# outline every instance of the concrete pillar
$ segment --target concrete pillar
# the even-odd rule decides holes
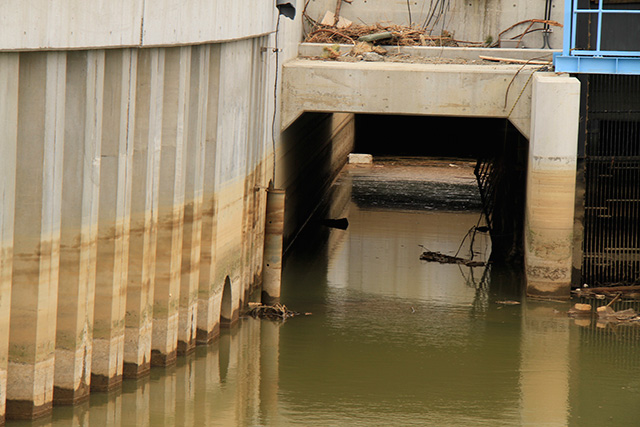
[[[263,304],[272,305],[280,302],[283,240],[285,197],[285,191],[276,189],[268,189],[267,204],[263,274],[262,300]]]
[[[151,365],[162,366],[175,363],[177,351],[183,233],[185,178],[185,156],[189,107],[191,47],[166,49],[165,66],[162,144],[160,165],[158,215],[158,234],[156,256],[156,269],[154,295]]]
[[[103,117],[100,174],[101,186],[98,218],[97,271],[95,295],[98,302],[94,307],[93,346],[91,389],[106,391],[121,384],[123,371],[124,333],[128,268],[130,213],[132,178],[132,162],[134,142],[136,76],[137,72],[137,50],[119,49],[106,51]]]
[[[251,82],[253,78],[251,66],[251,39],[223,44],[221,48],[219,110],[219,122],[216,149],[215,180],[215,195],[217,199],[215,262],[215,272],[214,285],[218,290],[223,287],[225,277],[229,276],[232,286],[232,313],[230,318],[225,318],[232,323],[238,320],[241,297],[243,290],[242,276],[243,234],[243,200],[246,178],[249,129]]]
[[[527,294],[534,297],[568,298],[570,293],[572,254],[578,127],[579,122],[580,84],[576,78],[552,73],[536,73],[533,78],[532,97],[531,132],[528,167],[525,224],[525,263],[527,279]]]
[[[189,119],[186,150],[185,197],[184,226],[181,275],[178,340],[178,354],[186,354],[195,349],[196,339],[198,288],[200,273],[200,259],[202,235],[204,174],[205,173],[207,98],[209,83],[210,45],[205,45],[193,48],[191,65]]]
[[[74,404],[89,397],[92,347],[93,312],[95,293],[98,205],[100,178],[101,143],[105,55],[103,50],[72,52],[68,53],[67,64],[64,164],[62,198],[61,242],[54,384],[54,404]]]
[[[64,134],[66,54],[58,52],[20,54],[17,164],[15,202],[14,237],[13,286],[11,297],[11,310],[6,415],[11,418],[35,418],[47,414],[52,408],[59,258]]]
[[[163,101],[165,49],[143,49],[139,51],[137,73],[135,129],[132,180],[128,278],[126,302],[124,356],[124,366],[123,373],[125,378],[135,378],[147,373],[150,368],[153,307],[156,259],[156,247],[158,224],[158,193],[163,111]]]
[[[0,60],[0,123],[0,151],[0,224],[0,424],[4,424],[5,412],[8,348],[13,257],[15,193],[16,177],[16,155],[18,136],[18,96],[19,74],[19,53],[0,53]]]
[[[210,46],[208,73],[208,86],[206,90],[206,113],[204,126],[206,130],[203,197],[201,242],[200,257],[200,272],[198,282],[198,300],[196,336],[198,344],[206,344],[219,335],[219,324],[221,292],[216,292],[215,281],[215,267],[216,255],[215,251],[217,224],[217,200],[215,192],[216,156],[220,70],[220,44]]]

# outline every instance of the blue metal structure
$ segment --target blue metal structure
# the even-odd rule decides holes
[[[640,74],[640,50],[616,50],[603,48],[603,44],[611,46],[611,40],[607,40],[603,30],[603,21],[612,17],[625,18],[640,18],[640,9],[604,8],[605,0],[596,0],[598,8],[590,8],[591,2],[586,0],[587,7],[584,7],[585,1],[581,1],[583,7],[579,7],[579,0],[565,0],[563,52],[554,55],[554,63],[556,71],[572,73],[605,74]],[[640,20],[625,29],[626,37],[640,39]],[[588,33],[589,43],[585,46],[581,46],[578,42],[578,32],[581,26],[584,32]],[[591,31],[595,25],[595,48],[592,47],[592,36]],[[608,24],[611,28],[611,19]]]

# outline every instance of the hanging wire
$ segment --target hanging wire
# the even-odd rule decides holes
[[[272,135],[273,163],[273,177],[271,183],[271,188],[277,188],[275,183],[276,179],[276,128],[277,102],[278,77],[279,65],[279,59],[278,36],[279,30],[280,14],[278,14],[277,18],[275,34],[275,45],[274,49],[275,57],[275,67],[274,90],[274,102],[273,106],[272,127]]]

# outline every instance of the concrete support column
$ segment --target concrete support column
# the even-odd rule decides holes
[[[202,213],[206,146],[207,95],[209,83],[210,46],[206,45],[193,48],[191,66],[189,104],[189,120],[186,153],[184,230],[183,239],[178,336],[178,354],[185,354],[190,352],[196,347],[196,337],[198,292],[198,286],[200,275],[200,262],[203,211]]]
[[[126,304],[124,362],[123,374],[127,378],[135,378],[147,373],[150,369],[153,308],[158,221],[158,195],[161,142],[162,133],[165,49],[143,49],[139,51],[137,75],[135,129],[132,179],[131,222],[129,248],[129,265]]]
[[[74,404],[89,397],[92,347],[93,312],[95,293],[98,205],[100,178],[101,143],[105,54],[102,50],[72,52],[68,53],[67,64],[64,164],[62,198],[61,241],[54,388],[54,403],[59,404]]]
[[[277,189],[268,189],[267,204],[264,257],[262,299],[262,304],[272,305],[280,302],[281,276],[282,260],[284,220],[285,198],[285,191]]]
[[[185,178],[185,156],[189,107],[191,47],[166,49],[165,66],[162,144],[160,167],[158,212],[159,214],[153,316],[153,330],[151,362],[153,366],[163,366],[175,363],[177,351],[183,233]]]
[[[577,147],[580,97],[580,83],[576,78],[552,73],[536,73],[533,78],[531,132],[528,167],[525,224],[525,263],[527,279],[527,294],[531,296],[554,298],[569,298],[571,277]]]
[[[202,218],[202,224],[200,258],[200,272],[198,282],[198,302],[196,335],[198,344],[206,344],[219,335],[219,324],[221,292],[216,293],[215,278],[217,215],[217,200],[215,192],[216,183],[215,178],[216,152],[218,125],[218,113],[220,70],[220,45],[210,45],[208,72],[208,85],[206,89],[205,142],[205,152]]]
[[[0,58],[0,120],[0,151],[0,316],[0,424],[4,424],[5,412],[8,349],[13,259],[15,193],[16,177],[16,155],[18,136],[18,98],[19,76],[19,53],[1,53]]]
[[[101,187],[98,220],[96,299],[99,303],[94,306],[93,347],[91,389],[106,391],[118,386],[122,380],[124,341],[124,325],[126,301],[129,247],[130,212],[132,177],[132,161],[134,141],[136,75],[137,71],[137,50],[107,50],[104,92],[103,121],[100,172]]]
[[[6,415],[11,418],[34,418],[47,414],[52,408],[57,304],[62,186],[62,169],[64,141],[66,54],[57,52],[20,54],[17,163],[15,203],[13,281],[11,297],[11,310]]]

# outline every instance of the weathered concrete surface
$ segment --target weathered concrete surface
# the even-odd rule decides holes
[[[18,101],[19,59],[18,54],[0,54],[0,97],[3,101],[0,105],[0,129],[4,129],[0,136],[0,201],[0,424],[4,423],[5,413],[7,368],[12,275],[13,261],[14,222],[16,171],[17,161],[16,154],[18,139]]]
[[[153,316],[151,365],[156,366],[165,366],[176,362],[178,335],[178,324],[183,237],[185,178],[185,155],[188,124],[190,85],[191,47],[166,49],[162,125],[162,142],[159,175],[158,208],[158,223],[155,280],[153,302]]]
[[[189,110],[186,150],[185,190],[184,217],[184,226],[182,250],[178,336],[178,345],[177,350],[179,355],[188,353],[195,349],[196,341],[198,285],[200,273],[203,212],[203,197],[206,151],[207,109],[210,63],[210,46],[194,47],[191,57],[190,77]]]
[[[53,396],[54,362],[58,281],[58,269],[60,253],[60,233],[65,110],[66,53],[47,53],[43,54],[23,54],[20,58],[17,161],[16,176],[14,237],[13,286],[11,294],[11,311],[9,349],[9,363],[7,379],[7,417],[34,418],[50,413]]]
[[[61,243],[58,300],[54,386],[54,403],[71,404],[88,399],[91,375],[92,339],[95,293],[98,204],[100,180],[101,140],[102,129],[105,52],[101,50],[68,53],[67,61],[66,110],[64,166],[62,197]]]
[[[136,377],[148,373],[150,368],[154,290],[158,225],[158,202],[160,158],[162,130],[165,53],[163,49],[140,50],[138,61],[136,95],[136,108],[132,184],[131,219],[128,278],[126,302],[124,355],[123,377]]]
[[[529,137],[531,84],[527,84],[530,76],[539,66],[501,65],[415,64],[400,63],[315,61],[296,58],[283,66],[283,78],[282,129],[289,127],[302,112],[340,112],[380,114],[431,115],[439,116],[508,118],[525,137]]]
[[[571,278],[577,149],[580,96],[580,82],[571,76],[548,73],[539,73],[533,76],[533,91],[530,147],[527,177],[527,190],[525,220],[525,265],[527,277],[527,295],[541,297],[569,297]]]
[[[280,302],[282,267],[283,240],[284,224],[284,214],[286,194],[284,190],[270,188],[268,191],[267,202],[264,257],[263,278],[263,282],[261,300],[264,305],[274,305]]]
[[[98,250],[95,297],[98,302],[94,307],[92,373],[91,388],[97,390],[108,390],[120,385],[122,378],[124,343],[124,330],[128,269],[130,213],[135,112],[135,93],[137,69],[137,52],[132,50],[107,50],[106,55],[104,93],[111,95],[104,98],[102,143],[101,147],[100,180],[112,185],[101,185],[98,221]]]
[[[208,343],[219,334],[219,311],[221,294],[217,290],[215,286],[215,270],[216,254],[215,250],[217,219],[217,200],[215,195],[216,179],[216,151],[218,127],[218,110],[220,70],[220,45],[212,45],[209,57],[209,79],[206,91],[207,95],[206,106],[206,127],[204,155],[204,175],[201,242],[200,253],[200,269],[198,281],[197,338],[197,343]]]
[[[5,0],[0,5],[0,50],[22,50],[69,49],[197,44],[209,42],[222,42],[260,36],[273,31],[275,24],[276,10],[273,2],[255,2],[251,0],[237,0],[233,2],[222,0],[194,0],[190,1],[172,0],[149,1],[141,0],[115,0],[108,2],[97,0],[50,0],[44,6],[40,0]]]

